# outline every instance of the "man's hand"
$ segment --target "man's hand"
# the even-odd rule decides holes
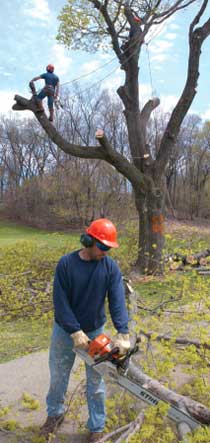
[[[86,334],[81,330],[78,331],[72,334],[71,335],[72,338],[74,343],[74,347],[76,347],[82,349],[88,349],[88,347],[90,340]]]
[[[118,347],[119,349],[119,354],[123,355],[124,354],[128,351],[131,345],[130,343],[129,334],[118,333],[115,337],[114,336],[113,343],[114,347]]]

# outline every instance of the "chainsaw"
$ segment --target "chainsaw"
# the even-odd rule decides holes
[[[185,412],[181,409],[169,402],[168,403],[153,393],[133,377],[133,374],[136,370],[136,375],[139,370],[131,361],[131,356],[137,352],[138,352],[138,345],[136,344],[123,356],[119,354],[119,349],[113,346],[111,339],[106,334],[101,334],[91,341],[90,341],[88,350],[86,351],[74,348],[74,352],[84,361],[95,370],[103,376],[108,376],[113,381],[145,403],[155,406],[161,401],[163,401],[168,404],[167,417],[177,424],[186,423],[192,431],[202,424],[189,414]]]

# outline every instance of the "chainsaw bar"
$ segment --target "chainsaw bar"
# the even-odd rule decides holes
[[[158,397],[142,386],[132,381],[125,376],[120,376],[119,374],[117,381],[118,384],[123,387],[128,391],[143,401],[151,405],[156,406],[160,401],[164,401],[164,403],[167,403],[166,401],[162,400]],[[170,406],[167,412],[167,416],[172,420],[178,424],[183,422],[187,424],[192,430],[200,426],[200,423],[192,417],[179,409],[175,406],[168,403]]]
[[[138,382],[131,380],[126,374],[126,369],[124,374],[120,374],[116,366],[112,363],[108,361],[103,362],[95,364],[95,361],[89,356],[87,352],[79,349],[74,349],[74,352],[84,360],[89,366],[93,366],[95,370],[103,376],[107,376],[114,381],[119,385],[144,402],[149,404],[155,406],[162,401],[170,406],[167,412],[167,416],[173,421],[177,424],[185,423],[193,430],[202,424],[188,414],[170,403],[163,400],[154,394],[150,391],[146,389]]]

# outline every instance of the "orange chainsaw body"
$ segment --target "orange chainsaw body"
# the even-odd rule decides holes
[[[108,336],[104,334],[101,334],[98,336],[90,342],[89,346],[88,353],[92,358],[100,357],[103,356],[108,353],[111,352],[112,348],[112,345],[111,340]]]

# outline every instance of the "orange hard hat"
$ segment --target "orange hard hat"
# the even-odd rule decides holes
[[[92,222],[88,228],[86,230],[87,234],[91,235],[94,238],[98,240],[103,244],[107,246],[112,248],[116,248],[120,246],[119,245],[117,241],[117,232],[115,227],[113,223],[109,220],[105,218],[101,218],[96,220]]]
[[[54,70],[54,66],[52,64],[48,64],[46,68],[47,71],[52,73]]]

